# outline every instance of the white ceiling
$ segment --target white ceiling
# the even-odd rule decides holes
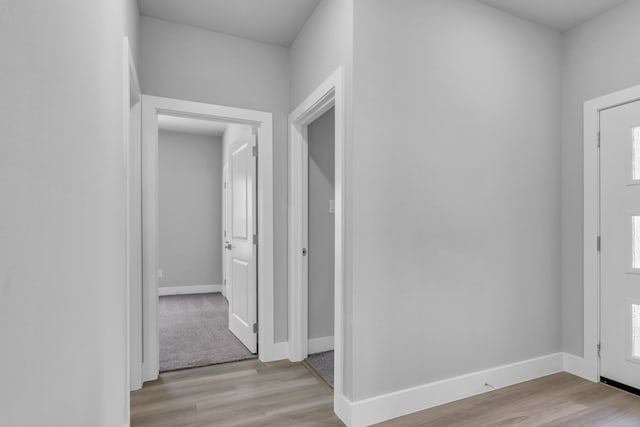
[[[227,127],[226,123],[211,121],[203,119],[198,119],[174,116],[166,115],[158,115],[158,126],[159,130],[177,132],[216,137],[223,135]]]
[[[479,1],[512,14],[548,27],[561,32],[565,32],[580,24],[585,22],[598,15],[626,1],[627,0],[477,0]]]
[[[262,42],[287,47],[292,43],[310,15],[312,14],[320,0],[138,0],[139,10],[142,15],[163,20],[196,27]]]

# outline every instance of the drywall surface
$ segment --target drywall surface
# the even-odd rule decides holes
[[[274,236],[275,336],[276,342],[287,341],[287,129],[287,117],[289,110],[289,65],[287,49],[181,25],[169,23],[142,16],[140,21],[141,71],[142,87],[145,94],[272,112],[274,121],[273,155],[274,159]]]
[[[335,166],[335,112],[332,108],[312,123],[308,128],[308,151],[309,155],[308,170],[309,175],[308,190],[308,296],[309,309],[308,314],[308,339],[328,337],[334,335],[334,260],[335,230],[334,223],[335,215],[330,210],[330,201],[335,200],[334,172]]]
[[[173,287],[203,285],[222,285],[222,138],[174,132],[160,131],[158,140],[159,210],[159,267],[163,272],[163,277],[159,279],[159,287]]]
[[[125,33],[128,37],[130,46],[136,67],[136,71],[139,72],[137,68],[140,60],[139,53],[139,24],[140,18],[137,0],[125,0],[127,10],[126,10]]]
[[[353,24],[353,0],[323,0],[318,6],[303,28],[290,48],[291,74],[291,105],[293,109],[312,93],[319,85],[341,66],[346,67],[351,64],[352,54]]]
[[[640,1],[632,0],[566,33],[563,40],[562,91],[562,323],[563,350],[582,357],[584,351],[583,304],[583,244],[585,237],[595,241],[596,236],[583,236],[583,105],[585,101],[640,84],[640,26],[637,21],[640,14]]]
[[[123,426],[128,420],[128,397],[126,341],[125,202],[123,139],[123,39],[132,9],[125,0],[61,0],[53,2],[30,0],[0,0],[0,50],[3,56],[0,67],[0,270],[0,417],[1,426],[37,426],[102,427]]]
[[[356,0],[354,54],[353,219],[353,310],[353,400],[357,400],[560,351],[560,63],[561,35],[471,0]]]

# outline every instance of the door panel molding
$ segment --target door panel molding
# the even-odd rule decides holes
[[[640,86],[635,86],[630,88],[584,102],[584,174],[583,178],[584,188],[583,216],[584,222],[583,264],[584,284],[584,315],[583,319],[584,335],[583,358],[573,357],[572,362],[573,370],[577,375],[597,383],[600,379],[600,362],[598,354],[600,339],[600,275],[601,271],[599,246],[600,222],[600,112],[640,100]]]
[[[229,330],[253,353],[257,353],[257,336],[253,326],[257,323],[256,286],[256,248],[252,236],[256,233],[255,218],[256,170],[256,159],[253,154],[256,145],[254,134],[234,140],[229,147],[231,154],[229,159],[230,181],[228,187],[232,201],[232,233],[228,239],[229,245],[227,249],[228,254],[231,258],[232,267],[229,272],[227,279],[231,287],[229,302]]]

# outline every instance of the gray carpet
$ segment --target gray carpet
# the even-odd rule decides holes
[[[317,354],[309,355],[307,359],[307,363],[332,387],[334,386],[334,351],[329,351],[327,352],[319,353]]]
[[[247,359],[255,357],[228,329],[228,303],[220,293],[210,294],[163,296],[159,298],[159,326],[160,368],[161,372],[216,364]]]

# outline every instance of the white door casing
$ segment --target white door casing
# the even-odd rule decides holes
[[[279,360],[286,358],[288,354],[288,343],[275,342],[274,322],[273,207],[273,118],[272,113],[154,96],[142,95],[142,136],[143,252],[143,306],[137,309],[135,315],[143,318],[143,345],[144,359],[142,365],[142,380],[148,381],[157,379],[159,374],[158,287],[157,269],[158,265],[158,157],[158,114],[166,114],[232,123],[249,126],[256,130],[260,153],[258,164],[256,219],[261,244],[257,247],[258,303],[258,320],[259,359],[264,362]]]
[[[334,280],[336,291],[335,307],[341,306],[342,270],[342,203],[338,196],[340,192],[342,157],[341,153],[343,129],[339,127],[342,108],[337,99],[338,88],[341,84],[341,71],[339,70],[328,79],[289,116],[289,206],[289,251],[288,255],[289,269],[289,339],[290,353],[289,357],[291,361],[303,361],[308,355],[308,211],[308,170],[309,166],[308,141],[308,126],[334,106],[336,117],[336,134],[335,138],[336,154],[335,178],[336,196],[336,217],[335,262],[336,268]],[[335,329],[342,320],[335,318]]]
[[[253,353],[257,353],[257,264],[256,260],[257,244],[255,206],[256,192],[256,140],[254,135],[249,135],[230,144],[228,164],[230,179],[227,187],[229,192],[230,210],[230,229],[228,229],[225,244],[228,260],[227,278],[230,290],[227,297],[229,301],[229,330]]]
[[[601,377],[640,389],[640,263],[637,252],[640,247],[640,168],[640,100],[600,112],[600,176],[601,188],[600,195],[601,259]]]
[[[140,312],[142,305],[142,234],[141,165],[141,104],[142,96],[134,59],[131,50],[128,37],[125,36],[123,44],[123,89],[124,135],[126,194],[126,245],[127,295],[127,332],[128,384],[126,395],[129,400],[129,390],[136,390],[142,388],[142,317]]]
[[[293,361],[300,361],[307,357],[308,349],[308,294],[307,263],[302,250],[306,248],[307,203],[304,188],[306,181],[308,161],[307,146],[307,126],[331,108],[335,107],[335,209],[334,284],[335,288],[334,311],[334,411],[345,423],[349,424],[351,406],[344,394],[343,379],[344,355],[344,306],[345,280],[344,261],[347,244],[345,237],[345,226],[347,215],[345,208],[348,190],[348,170],[345,166],[347,152],[346,141],[346,105],[343,69],[339,68],[321,84],[289,115],[289,174],[288,267],[289,295],[288,329],[289,337],[289,358]]]

